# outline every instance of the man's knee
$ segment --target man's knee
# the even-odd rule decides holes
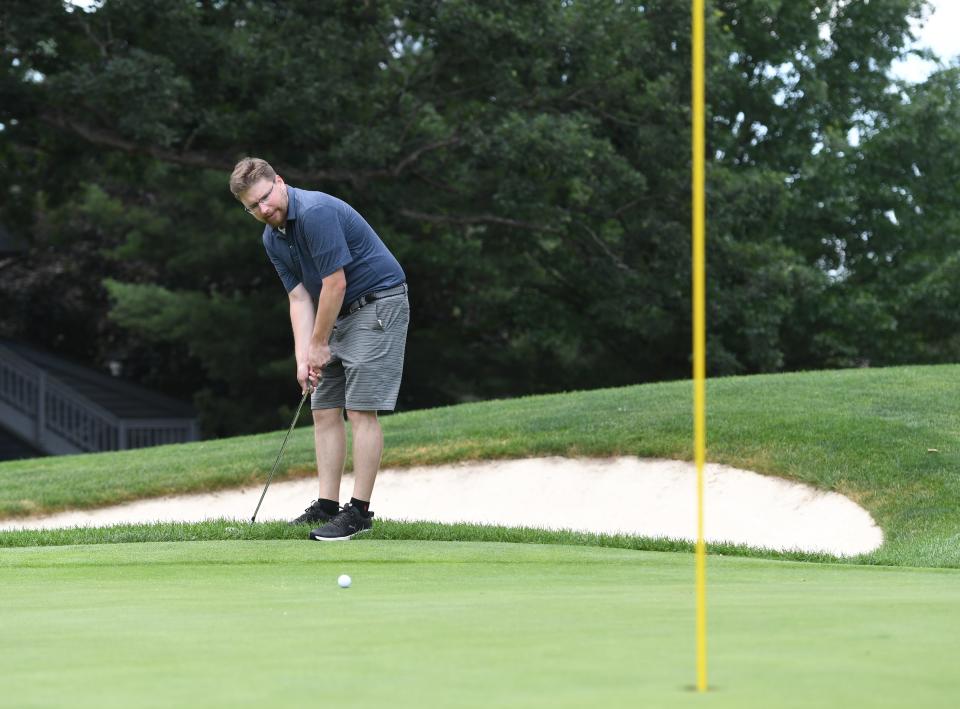
[[[315,427],[324,428],[342,425],[342,409],[338,408],[331,408],[329,409],[319,409],[313,410],[313,418]]]
[[[351,410],[347,409],[347,417],[352,426],[374,425],[378,425],[378,420],[377,411],[361,411]]]

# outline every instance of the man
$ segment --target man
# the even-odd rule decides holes
[[[383,439],[377,411],[394,409],[400,385],[409,313],[404,270],[366,221],[349,204],[327,194],[290,187],[265,160],[247,157],[236,165],[230,179],[230,189],[248,213],[265,225],[262,242],[288,294],[297,365],[297,379],[303,391],[313,386],[312,405],[320,496],[291,524],[324,523],[310,533],[310,538],[321,541],[347,539],[372,527],[370,501],[382,454]],[[346,451],[344,408],[352,428],[355,483],[351,502],[339,508],[340,485]]]

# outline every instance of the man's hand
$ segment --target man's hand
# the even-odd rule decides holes
[[[305,391],[309,388],[316,388],[319,379],[311,377],[308,363],[304,362],[302,363],[298,363],[297,370],[297,379],[301,387],[301,392]]]
[[[317,383],[322,375],[322,370],[331,360],[331,355],[329,345],[315,342],[311,342],[309,350],[307,365],[309,370],[309,377],[312,382]]]

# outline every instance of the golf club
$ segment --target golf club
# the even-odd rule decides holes
[[[312,393],[312,388],[309,383],[302,396],[289,428],[284,438],[277,457],[255,510],[251,519],[251,524],[255,522],[256,517],[266,493],[279,464],[289,437],[295,427],[300,415],[301,410],[307,398]]]

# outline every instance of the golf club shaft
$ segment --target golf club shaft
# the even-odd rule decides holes
[[[279,464],[289,437],[295,427],[300,415],[301,410],[307,398],[311,392],[311,387],[308,385],[303,394],[288,430],[285,436],[277,457],[255,510],[251,519],[251,523],[255,522],[256,517],[266,493]]]

